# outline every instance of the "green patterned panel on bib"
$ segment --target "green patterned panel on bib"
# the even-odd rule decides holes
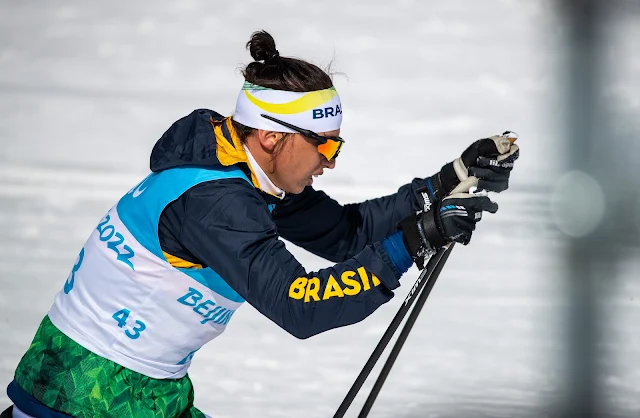
[[[154,379],[128,369],[95,354],[76,343],[56,328],[47,315],[40,325],[32,343],[20,362],[15,373],[15,381],[24,390],[50,408],[78,418],[100,417],[181,418],[203,418],[206,416],[193,406],[194,394],[191,381],[188,376],[178,379]]]

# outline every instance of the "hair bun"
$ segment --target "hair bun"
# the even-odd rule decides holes
[[[265,62],[274,60],[280,58],[280,55],[278,50],[276,49],[269,57],[265,59]]]
[[[278,90],[298,92],[304,92],[327,89],[333,85],[330,75],[312,63],[299,59],[280,55],[273,37],[263,30],[252,33],[250,38],[246,45],[254,61],[247,64],[241,72],[247,82],[264,87]]]
[[[246,47],[255,61],[266,61],[274,59],[280,56],[275,44],[275,41],[270,34],[263,30],[252,33],[250,40],[247,42]]]

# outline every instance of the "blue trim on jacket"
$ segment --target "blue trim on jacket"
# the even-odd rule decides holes
[[[159,224],[160,218],[166,206],[177,199],[188,190],[199,184],[216,180],[235,178],[251,184],[250,180],[239,168],[229,167],[202,168],[194,167],[177,167],[165,170],[159,173],[152,173],[120,199],[117,205],[118,215],[127,228],[138,242],[158,258],[165,260],[159,237]],[[244,302],[243,298],[224,280],[218,272],[207,266],[201,269],[178,269],[190,277],[226,298],[235,302]]]
[[[399,231],[382,240],[381,245],[385,250],[390,260],[393,264],[400,275],[406,273],[411,266],[413,261],[404,244],[402,231]]]

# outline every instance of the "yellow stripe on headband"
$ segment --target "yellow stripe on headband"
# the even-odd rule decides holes
[[[301,113],[317,107],[329,101],[338,94],[334,87],[330,87],[332,88],[310,92],[295,100],[285,103],[274,104],[263,101],[253,96],[246,90],[244,90],[246,96],[256,106],[270,113],[279,114],[290,114]]]

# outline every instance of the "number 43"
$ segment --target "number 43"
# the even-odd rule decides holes
[[[125,333],[130,339],[135,339],[139,338],[141,332],[146,329],[146,325],[142,322],[136,319],[135,324],[138,326],[134,326],[131,330],[127,329],[126,328]],[[112,317],[117,323],[120,328],[126,327],[125,326],[128,318],[130,314],[130,310],[126,309],[122,309],[113,314]]]

